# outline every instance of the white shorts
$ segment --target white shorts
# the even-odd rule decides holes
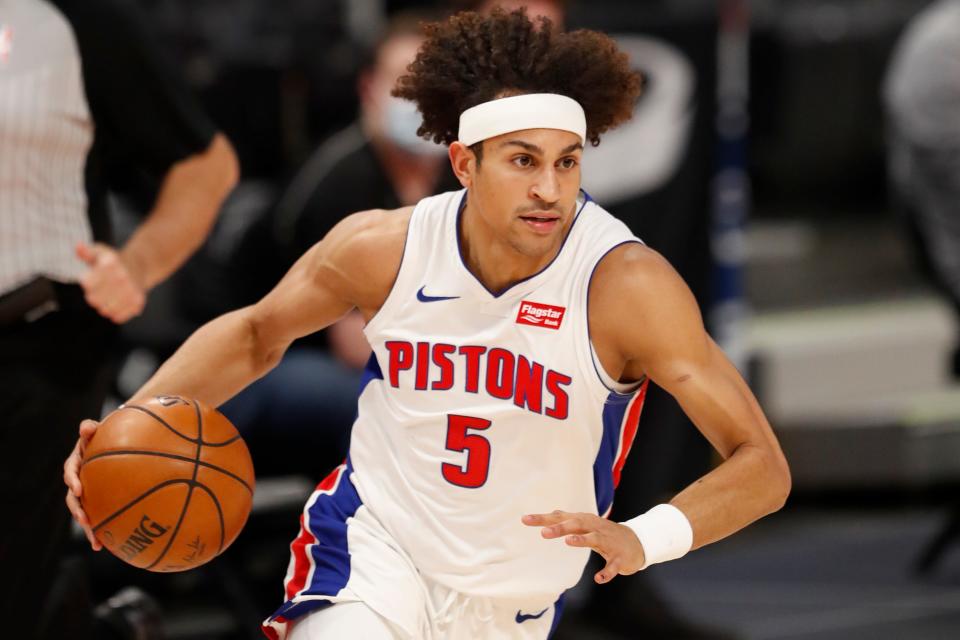
[[[295,634],[298,640],[320,638],[332,625],[369,624],[369,610],[384,619],[392,637],[398,640],[472,640],[491,637],[521,640],[543,640],[549,637],[558,623],[562,606],[562,596],[555,602],[480,597],[456,592],[423,576],[361,500],[350,479],[352,468],[345,462],[324,480],[307,502],[301,521],[301,532],[291,545],[291,559],[284,586],[286,601],[263,625],[264,634],[275,640],[287,640],[292,621],[310,617],[296,625],[305,625]],[[336,607],[337,603],[363,603],[370,610],[360,607]],[[322,616],[332,604],[337,614]]]

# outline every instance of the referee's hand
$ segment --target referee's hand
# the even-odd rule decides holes
[[[81,242],[76,247],[76,255],[90,267],[79,279],[79,283],[84,291],[86,302],[101,315],[118,324],[124,323],[140,314],[145,306],[146,294],[133,269],[121,259],[120,255],[114,248],[98,243],[91,245]]]

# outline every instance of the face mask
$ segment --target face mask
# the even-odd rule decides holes
[[[419,137],[416,132],[422,122],[421,116],[414,103],[389,95],[385,107],[385,122],[384,133],[389,140],[409,153],[420,155],[442,155],[446,153],[445,147]]]

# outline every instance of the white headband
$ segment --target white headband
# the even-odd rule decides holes
[[[579,136],[583,145],[585,143],[586,121],[583,109],[577,101],[564,95],[542,93],[521,95],[492,100],[465,110],[460,116],[458,137],[460,142],[468,146],[499,135],[520,130],[542,128],[557,129],[571,132]]]

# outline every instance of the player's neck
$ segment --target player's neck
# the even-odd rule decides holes
[[[526,255],[496,234],[490,226],[485,223],[482,216],[471,212],[469,200],[461,214],[458,231],[462,258],[466,268],[491,292],[501,292],[518,282],[534,275],[551,263],[559,251],[564,237],[570,229],[565,229],[560,241],[549,251],[544,254],[536,256]]]

